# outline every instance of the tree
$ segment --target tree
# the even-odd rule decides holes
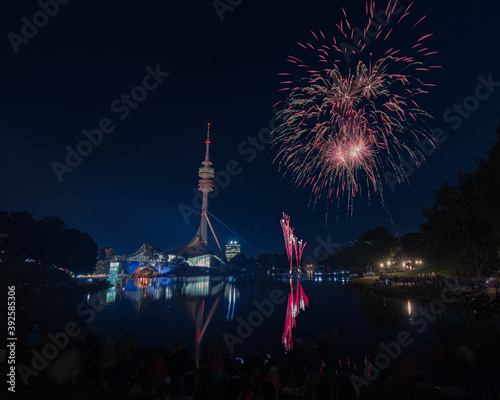
[[[98,250],[98,246],[88,233],[75,229],[67,229],[64,233],[60,248],[62,253],[60,258],[60,262],[75,273],[87,274],[92,273],[95,266]]]
[[[362,233],[355,242],[353,254],[355,263],[362,266],[375,266],[387,260],[393,260],[398,252],[400,248],[398,239],[391,234],[384,228],[379,226],[378,226],[372,230],[368,230]]]
[[[356,264],[354,254],[354,246],[345,246],[340,250],[335,253],[332,258],[332,264],[335,269],[349,269],[354,268]],[[330,263],[324,263],[329,266],[330,266]]]
[[[59,267],[71,270],[77,273],[91,273],[95,267],[97,252],[97,246],[94,240],[86,233],[76,229],[68,229],[63,220],[57,217],[46,217],[38,221],[34,220],[32,214],[25,212],[12,212],[7,214],[3,211],[0,215],[0,231],[9,235],[1,242],[2,249],[14,261],[23,261],[27,259],[33,259],[36,263],[48,266],[55,265]]]
[[[422,240],[422,236],[420,232],[411,232],[406,234],[400,238],[400,251],[397,257],[403,261],[412,260],[417,260],[423,258],[425,254],[425,247]]]
[[[239,253],[230,259],[229,264],[231,270],[243,270],[247,268],[249,263],[247,258],[245,254],[241,253]]]
[[[479,162],[478,168],[474,176],[473,202],[475,207],[491,222],[494,235],[497,241],[497,251],[500,252],[500,207],[498,207],[500,200],[500,124],[497,130],[497,140],[493,146],[487,154],[487,157]]]
[[[493,234],[493,226],[486,216],[475,206],[474,193],[475,187],[473,174],[461,174],[458,178],[458,183],[455,187],[445,182],[434,194],[434,203],[422,212],[427,221],[421,227],[422,237],[427,249],[434,260],[448,266],[463,272],[472,272],[478,275],[482,275],[482,268],[490,261],[494,260],[497,243]]]
[[[258,255],[257,259],[259,263],[263,270],[271,270],[277,264],[278,260],[278,254],[266,253],[262,253]]]

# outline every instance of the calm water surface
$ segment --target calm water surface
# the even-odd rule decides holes
[[[62,330],[67,322],[74,321],[86,332],[95,329],[100,337],[109,336],[119,345],[126,333],[132,334],[141,348],[160,345],[172,350],[180,338],[193,356],[213,347],[226,348],[229,341],[237,356],[250,356],[255,350],[262,355],[272,350],[284,360],[288,357],[283,337],[288,338],[288,343],[300,339],[309,357],[309,362],[318,364],[318,353],[329,354],[328,363],[359,362],[374,352],[379,344],[393,342],[402,331],[407,331],[412,341],[407,350],[425,369],[430,365],[434,348],[474,339],[487,326],[498,325],[498,317],[448,307],[445,312],[424,324],[422,316],[409,315],[425,305],[409,300],[386,298],[374,293],[361,292],[349,286],[347,280],[329,274],[308,279],[291,280],[253,279],[208,276],[184,278],[168,277],[153,279],[125,279],[117,281],[114,287],[101,293],[35,304],[24,310],[24,319],[21,323],[27,331],[36,322],[42,332],[56,332]]]

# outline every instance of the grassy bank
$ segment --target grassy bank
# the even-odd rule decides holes
[[[437,289],[429,290],[426,294],[417,288],[400,285],[387,286],[381,282],[376,286],[374,284],[375,280],[378,280],[378,277],[372,277],[356,278],[350,278],[349,283],[358,289],[363,290],[368,290],[384,296],[408,299],[417,299],[429,302],[435,299],[441,299],[443,289]],[[491,306],[486,306],[482,304],[474,303],[466,303],[464,300],[465,293],[460,296],[456,297],[453,302],[447,303],[447,304],[458,307],[486,311],[500,313],[500,308],[498,304]],[[479,296],[480,292],[466,292],[472,298]]]
[[[375,279],[365,278],[350,278],[348,283],[359,289],[368,290],[376,292],[380,294],[393,297],[406,298],[410,295],[410,288],[401,286],[387,286],[383,284],[380,284],[376,286],[374,284]]]
[[[397,272],[392,273],[393,276],[404,277],[409,277],[423,275],[430,276],[434,275],[438,276],[438,275],[447,277],[448,276],[455,276],[456,270],[450,267],[446,267],[437,265],[428,264],[426,265],[415,265],[414,270],[408,270]],[[384,272],[382,268],[380,273]]]

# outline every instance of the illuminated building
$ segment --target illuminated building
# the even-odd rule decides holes
[[[210,132],[210,123],[208,125],[205,158],[198,172],[200,178],[198,182],[198,190],[203,193],[200,225],[197,232],[192,240],[187,244],[181,248],[169,253],[168,261],[172,261],[176,257],[182,257],[189,265],[194,266],[212,268],[217,268],[225,264],[222,258],[222,251],[217,238],[214,232],[208,216],[208,194],[213,191],[213,180],[215,171],[211,166],[212,164],[209,158]],[[208,248],[207,225],[209,226],[220,250],[221,257],[217,256]]]
[[[137,251],[130,255],[124,256],[114,256],[114,262],[119,262],[123,267],[123,271],[128,274],[137,273],[141,271],[145,272],[148,271],[152,273],[158,273],[163,274],[169,272],[172,268],[172,266],[168,264],[164,253],[160,249],[144,244],[137,250]],[[110,265],[110,276],[111,274],[111,263]],[[117,264],[115,268],[120,268]]]
[[[227,261],[229,261],[235,256],[240,253],[241,253],[241,245],[234,241],[232,241],[228,244],[226,244],[225,253],[225,254]]]
[[[111,261],[110,264],[109,273],[109,277],[112,281],[112,279],[116,279],[118,278],[118,274],[120,263],[121,262],[115,261]]]

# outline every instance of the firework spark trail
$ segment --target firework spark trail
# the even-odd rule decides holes
[[[297,265],[298,269],[300,267],[301,259],[302,259],[303,251],[307,243],[308,242],[302,242],[304,241],[300,240],[298,242],[298,250]]]
[[[293,239],[293,228],[290,227],[290,217],[287,215],[283,213],[283,219],[280,221],[283,232],[285,244],[286,249],[287,257],[290,263],[290,273],[292,269],[293,249],[292,245]]]
[[[284,213],[283,212],[283,217],[280,221],[283,233],[287,256],[290,263],[290,273],[294,272],[293,271],[293,261],[294,253],[296,261],[298,270],[299,270],[303,252],[304,248],[307,243],[300,240],[293,234],[294,229],[290,225],[290,216]]]
[[[297,269],[299,272],[300,268],[300,263],[302,258],[303,250],[306,244],[302,240],[298,240],[295,236],[295,239],[293,243],[294,247],[295,255],[296,259]]]
[[[402,13],[395,26],[389,26],[389,22],[396,16],[397,0],[389,0],[385,9],[386,24],[379,24],[374,38],[373,28],[377,15],[374,0],[367,0],[365,10],[368,21],[363,31],[353,25],[343,9],[343,19],[335,25],[341,35],[338,41],[334,35],[332,44],[322,31],[312,32],[313,40],[300,45],[310,55],[306,57],[288,56],[288,61],[307,73],[295,80],[290,73],[283,73],[282,89],[290,93],[278,118],[280,123],[274,132],[273,145],[279,149],[275,159],[279,164],[279,169],[290,175],[295,186],[311,186],[314,205],[322,195],[340,198],[346,194],[351,212],[353,198],[365,190],[370,199],[370,192],[379,194],[383,204],[383,172],[388,169],[395,173],[399,180],[408,180],[402,165],[402,156],[408,156],[417,167],[424,159],[423,154],[413,146],[412,139],[426,139],[434,145],[433,139],[427,136],[428,129],[419,126],[429,115],[419,107],[413,97],[428,92],[422,88],[434,86],[415,77],[440,66],[425,64],[424,59],[437,53],[429,48],[427,43],[434,34],[428,33],[417,35],[417,41],[409,46],[412,54],[404,55],[403,50],[389,45],[403,21],[409,21],[411,3]],[[343,49],[340,41],[350,37],[358,47],[351,55],[358,58],[358,63],[354,71],[335,57],[339,52],[345,55],[348,48]],[[313,51],[321,65],[316,68],[305,64]],[[367,43],[378,41],[377,45],[367,55]],[[371,52],[382,48],[381,56],[377,57]],[[422,23],[426,17],[422,17],[414,24],[413,28]]]

